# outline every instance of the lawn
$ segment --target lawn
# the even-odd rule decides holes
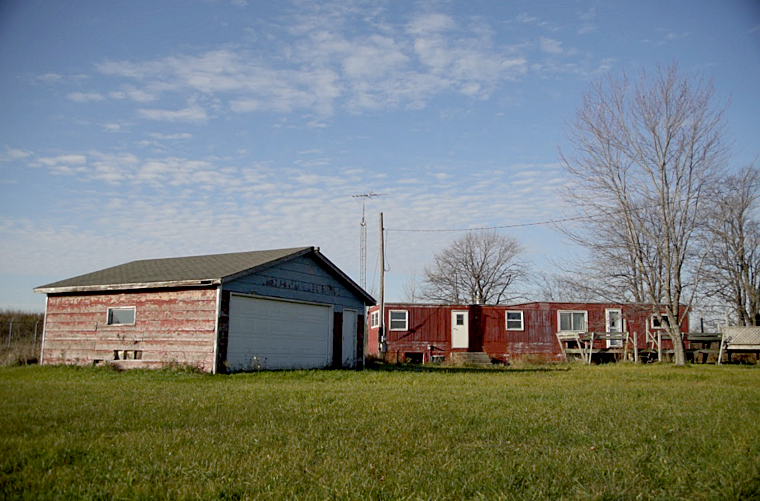
[[[32,367],[0,368],[0,498],[5,499],[464,499],[760,499],[760,369],[748,366],[640,366],[612,364],[592,367],[572,365],[540,370],[428,370],[304,371],[213,376],[174,371],[138,371],[119,373],[108,369]]]

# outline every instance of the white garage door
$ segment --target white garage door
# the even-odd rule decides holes
[[[332,358],[332,326],[331,317],[332,311],[331,307],[232,295],[230,301],[230,317],[227,358],[231,370],[318,368],[331,366]]]

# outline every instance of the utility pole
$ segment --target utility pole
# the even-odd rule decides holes
[[[369,193],[352,195],[353,198],[362,198],[362,219],[360,225],[361,226],[360,233],[360,286],[366,291],[366,266],[367,244],[367,234],[365,216],[365,205],[367,200],[370,199],[381,196],[385,196],[388,194],[378,194],[371,191]]]
[[[387,350],[387,346],[385,324],[384,295],[385,266],[384,253],[384,237],[383,214],[381,211],[379,214],[379,235],[380,247],[379,251],[380,273],[379,295],[380,311],[380,320],[378,334],[378,340],[379,344],[378,349],[380,354],[385,354]]]

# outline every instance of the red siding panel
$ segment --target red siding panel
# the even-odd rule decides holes
[[[486,351],[492,358],[504,361],[528,356],[548,360],[563,360],[557,336],[559,311],[583,311],[587,313],[588,325],[586,331],[606,332],[606,309],[620,309],[629,333],[637,332],[638,349],[647,349],[646,333],[648,324],[651,331],[652,306],[643,305],[600,303],[558,303],[538,302],[510,306],[492,305],[426,305],[395,303],[386,305],[385,321],[388,345],[388,350],[385,358],[390,361],[403,361],[406,354],[422,353],[426,362],[434,355],[441,354],[447,356],[453,351],[451,347],[451,312],[457,310],[469,311],[470,346],[468,351]],[[393,331],[387,328],[389,324],[389,310],[406,310],[408,314],[408,329],[404,331]],[[523,329],[506,331],[506,311],[523,311]],[[378,328],[368,327],[368,354],[378,356]],[[681,331],[688,332],[688,317],[687,313]],[[605,347],[606,340],[599,340],[595,347]],[[672,348],[672,343],[663,342],[664,349]],[[371,307],[369,316],[380,307]]]

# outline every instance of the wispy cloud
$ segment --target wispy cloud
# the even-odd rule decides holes
[[[530,23],[534,23],[538,21],[538,18],[531,16],[526,13],[522,13],[517,16],[516,20],[519,22],[528,24]]]
[[[486,226],[546,219],[557,212],[557,200],[551,192],[564,182],[559,165],[518,164],[472,171],[468,177],[458,177],[440,167],[404,169],[389,177],[386,172],[355,168],[330,168],[328,163],[316,169],[309,165],[275,166],[252,162],[239,166],[225,159],[148,155],[94,150],[43,156],[31,152],[13,155],[30,164],[47,169],[50,173],[70,177],[69,190],[80,195],[69,199],[58,213],[68,224],[35,229],[39,248],[57,248],[56,260],[76,255],[111,259],[104,266],[138,258],[177,254],[177,247],[187,254],[220,251],[214,242],[236,242],[227,251],[294,245],[322,245],[329,256],[350,271],[355,267],[356,230],[362,207],[349,195],[366,191],[368,182],[376,192],[390,194],[381,200],[388,228],[439,229]],[[452,235],[414,234],[392,241],[390,248],[398,271],[427,263],[431,242],[443,242]],[[30,258],[21,252],[29,227],[23,221],[4,218],[3,234],[11,240],[7,255],[10,260],[0,267],[23,265]],[[59,263],[42,260],[51,269],[41,269],[41,273],[73,273],[89,271],[94,265],[90,259],[84,268],[64,272]],[[303,150],[301,156],[323,155],[321,151]],[[82,261],[69,257],[66,266]],[[124,245],[112,245],[108,242],[129,242]]]
[[[150,120],[174,122],[197,123],[205,122],[208,118],[205,109],[197,105],[193,105],[186,108],[178,110],[148,109],[139,109],[138,114],[142,117]]]
[[[109,92],[109,97],[116,99],[130,99],[133,101],[141,103],[145,103],[153,101],[157,99],[157,95],[142,89],[138,89],[133,86],[124,86],[122,90]]]
[[[63,76],[59,74],[55,73],[45,73],[47,74],[40,75],[36,77],[36,79],[42,82],[49,83],[53,83],[61,81],[63,78]]]
[[[165,134],[163,133],[151,133],[147,136],[160,140],[183,140],[192,138],[192,134],[188,133]]]
[[[67,98],[73,101],[80,103],[94,102],[98,101],[102,101],[106,98],[102,94],[93,92],[89,93],[78,92],[68,93]]]
[[[540,41],[539,42],[541,51],[546,53],[553,54],[561,54],[563,51],[562,42],[552,39],[544,37],[540,37]]]
[[[579,35],[583,35],[591,33],[596,31],[596,25],[595,27],[594,22],[596,15],[596,11],[595,7],[592,7],[586,11],[579,14],[578,17],[581,25],[577,32]]]
[[[3,151],[0,151],[0,162],[8,162],[22,160],[26,159],[32,156],[33,154],[32,152],[20,149],[10,148],[6,146]]]
[[[333,114],[336,108],[358,113],[370,110],[404,107],[415,109],[426,107],[429,101],[445,93],[453,93],[476,98],[486,98],[503,83],[520,79],[527,70],[527,61],[519,47],[496,46],[491,39],[492,31],[482,24],[459,25],[450,15],[439,13],[414,16],[398,29],[385,26],[373,33],[350,36],[326,22],[324,15],[335,16],[335,10],[301,15],[299,24],[288,29],[297,36],[284,46],[282,58],[266,58],[238,48],[227,48],[195,54],[177,55],[151,61],[108,60],[95,65],[100,75],[133,81],[109,93],[110,98],[147,102],[153,101],[168,93],[188,96],[200,94],[225,102],[228,110],[236,113],[310,111],[323,117]],[[195,122],[209,119],[198,107],[175,111],[158,108],[141,108],[138,115],[146,119]]]

